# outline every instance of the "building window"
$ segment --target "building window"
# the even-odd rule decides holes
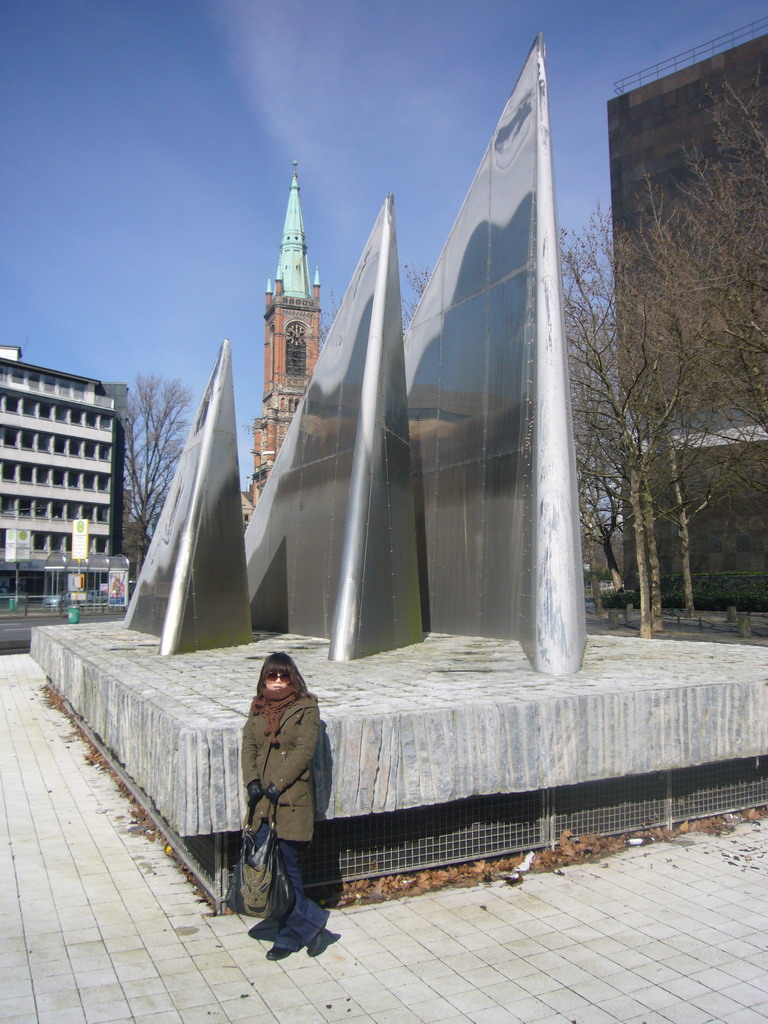
[[[9,413],[18,413],[19,400],[16,396],[5,396],[5,411]]]
[[[58,435],[54,437],[54,453],[59,454],[66,454],[67,450],[67,439],[62,436]]]
[[[33,467],[29,465],[20,465],[19,472],[19,481],[25,483],[33,483]]]
[[[48,538],[46,534],[33,531],[32,536],[32,546],[35,551],[45,551],[48,547]]]
[[[16,478],[16,463],[4,462],[2,465],[2,479],[8,481],[14,481]]]
[[[65,471],[61,469],[53,469],[53,486],[59,487],[63,487],[65,484]]]
[[[55,406],[55,417],[56,421],[64,423],[68,422],[68,408],[61,406]]]
[[[4,443],[6,447],[16,447],[18,443],[18,431],[15,429],[6,427],[4,430]]]
[[[751,534],[737,534],[735,539],[736,543],[736,553],[747,553],[751,551]]]
[[[306,328],[303,323],[295,321],[288,324],[285,329],[286,351],[286,372],[288,376],[306,376]]]
[[[21,431],[21,447],[28,450],[34,450],[35,445],[34,444],[35,436],[33,432],[29,431]]]

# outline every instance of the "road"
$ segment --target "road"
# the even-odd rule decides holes
[[[32,627],[50,625],[62,625],[67,624],[67,617],[61,615],[31,614],[27,616],[16,614],[10,614],[0,617],[0,654],[28,652],[30,648],[30,635]],[[117,614],[113,613],[90,612],[81,615],[81,622],[98,621],[116,621],[124,619],[124,611]],[[70,628],[78,628],[73,623]]]

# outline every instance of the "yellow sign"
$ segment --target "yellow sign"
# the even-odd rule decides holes
[[[72,559],[77,560],[87,559],[89,552],[89,521],[83,519],[73,520],[72,529]]]

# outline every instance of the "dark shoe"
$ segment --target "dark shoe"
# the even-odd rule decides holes
[[[315,936],[306,947],[308,956],[313,957],[317,957],[322,953],[334,942],[340,937],[323,928]]]
[[[274,945],[266,952],[266,959],[273,961],[275,961],[283,959],[290,955],[294,951],[285,947]]]

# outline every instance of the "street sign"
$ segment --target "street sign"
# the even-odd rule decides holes
[[[73,560],[83,560],[88,558],[89,550],[89,521],[82,519],[73,520],[72,529],[72,551],[71,555]]]
[[[10,562],[29,561],[31,557],[31,534],[28,530],[6,529],[5,561]]]

